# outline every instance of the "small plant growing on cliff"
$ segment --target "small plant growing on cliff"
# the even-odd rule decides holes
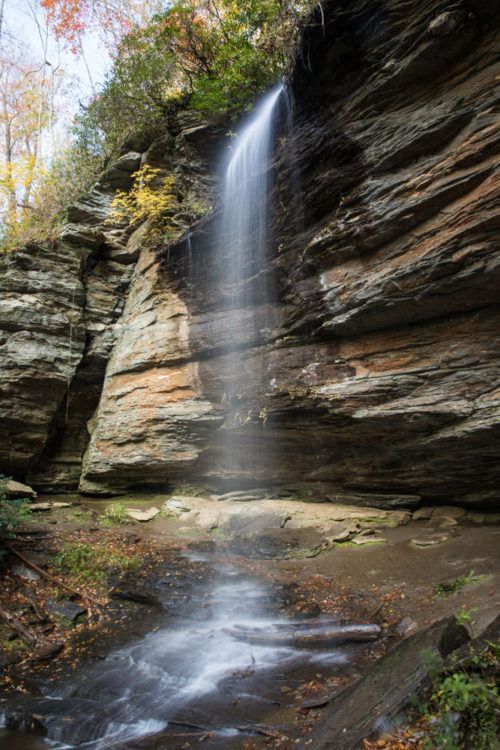
[[[173,191],[175,180],[173,176],[165,176],[161,170],[145,164],[134,175],[132,186],[128,192],[120,191],[114,197],[109,221],[112,223],[126,221],[135,227],[149,220],[150,225],[149,236],[167,233],[173,228],[172,215],[178,203]]]

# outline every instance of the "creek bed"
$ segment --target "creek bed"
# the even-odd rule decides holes
[[[300,703],[295,692],[304,684],[315,680],[327,684],[332,675],[345,677],[352,672],[351,657],[363,652],[363,643],[315,650],[244,642],[232,636],[231,628],[258,628],[265,632],[272,625],[289,622],[283,613],[284,595],[280,587],[247,574],[218,554],[190,555],[189,570],[198,568],[187,594],[185,583],[171,586],[164,594],[165,613],[152,617],[150,631],[137,636],[137,621],[142,605],[135,605],[137,616],[128,624],[124,622],[119,633],[120,643],[96,660],[83,660],[77,670],[52,680],[48,669],[31,683],[29,694],[12,696],[1,705],[10,730],[0,730],[1,748],[30,750],[81,747],[103,750],[107,748],[178,748],[195,738],[211,746],[234,747],[251,738],[298,733],[294,722]]]

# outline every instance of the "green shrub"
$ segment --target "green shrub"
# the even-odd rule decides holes
[[[310,0],[216,0],[174,0],[166,10],[154,16],[147,26],[133,30],[121,40],[110,75],[98,95],[81,111],[76,124],[77,143],[91,154],[99,154],[107,159],[117,155],[123,143],[132,140],[139,134],[156,129],[163,118],[168,117],[180,107],[194,109],[213,121],[237,116],[251,107],[257,96],[286,72],[302,20],[315,3]]]
[[[129,524],[131,520],[127,513],[126,507],[121,502],[113,502],[105,508],[104,521],[105,525],[122,525]]]
[[[430,735],[425,746],[430,749],[451,750],[460,750],[473,747],[477,750],[492,750],[498,746],[498,733],[500,717],[500,705],[498,689],[492,680],[485,679],[477,674],[469,674],[464,671],[457,671],[445,677],[437,684],[431,697],[427,712],[429,720]]]

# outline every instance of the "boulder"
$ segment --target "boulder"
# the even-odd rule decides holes
[[[134,520],[141,522],[147,522],[152,520],[159,515],[160,511],[157,507],[151,507],[147,510],[135,509],[131,508],[127,509],[127,515]]]
[[[435,507],[422,507],[413,511],[412,518],[414,520],[426,520],[430,519],[435,510]]]
[[[173,496],[165,502],[163,506],[164,509],[179,516],[188,513],[192,510],[193,505],[196,506],[197,497],[179,496]]]
[[[467,511],[463,508],[455,506],[438,506],[433,510],[432,514],[432,518],[439,518],[443,517],[447,518],[456,519],[463,518],[466,514]]]
[[[74,602],[67,600],[60,601],[53,599],[48,599],[44,605],[45,609],[51,614],[55,615],[58,617],[65,618],[73,622],[80,616],[86,613],[87,609]]]
[[[435,623],[425,630],[409,636],[375,664],[370,666],[365,676],[346,690],[326,708],[306,740],[299,742],[298,748],[312,750],[356,750],[361,747],[364,739],[375,737],[389,724],[397,718],[410,703],[418,691],[429,684],[433,671],[443,664],[446,657],[468,642],[470,638],[467,628],[452,618],[446,618]]]
[[[5,494],[8,499],[28,499],[32,500],[37,497],[37,493],[29,486],[13,480],[7,480],[4,487]]]

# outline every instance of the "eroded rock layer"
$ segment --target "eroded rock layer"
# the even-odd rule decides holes
[[[486,506],[494,504],[499,477],[498,298],[500,267],[497,249],[500,220],[498,87],[500,3],[495,0],[438,1],[434,0],[330,0],[305,29],[290,85],[294,105],[293,130],[287,129],[284,111],[273,164],[272,239],[265,267],[256,269],[248,259],[248,284],[265,290],[255,309],[234,309],[228,326],[232,289],[222,288],[220,268],[228,261],[227,251],[216,243],[217,211],[193,227],[180,242],[161,248],[142,247],[119,323],[113,324],[113,344],[101,359],[102,367],[111,351],[81,475],[80,488],[84,492],[115,493],[134,487],[165,487],[184,481],[240,486],[279,486],[318,497],[338,493],[351,497],[373,497],[382,507],[432,501]],[[244,391],[230,404],[226,379],[231,359],[236,357],[247,379]],[[206,137],[192,129],[202,174],[207,174]],[[73,479],[77,475],[85,436],[75,452]],[[67,373],[60,374],[59,401],[64,396]],[[179,157],[178,139],[163,150]],[[81,333],[75,334],[74,353],[82,349]]]

